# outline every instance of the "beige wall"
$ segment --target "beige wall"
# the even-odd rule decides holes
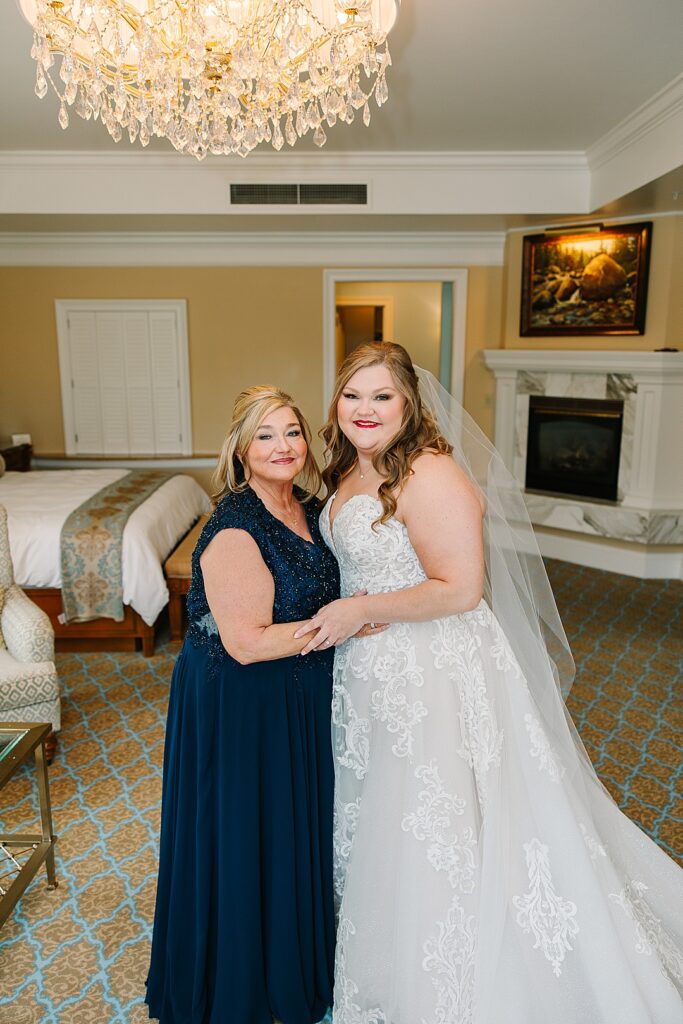
[[[31,432],[38,455],[62,454],[64,447],[54,306],[54,298],[183,298],[187,299],[194,453],[200,455],[215,455],[220,445],[235,395],[243,387],[256,382],[276,382],[292,392],[310,418],[314,432],[320,427],[322,403],[322,269],[316,268],[0,268],[0,445],[8,442],[10,433]],[[650,350],[666,345],[683,348],[683,216],[654,219],[646,334],[632,337],[520,338],[519,327],[522,233],[508,235],[505,267],[469,267],[465,378],[464,389],[465,406],[490,437],[493,429],[494,378],[481,363],[482,348],[511,347]],[[381,293],[395,292],[395,337],[409,348],[417,361],[437,371],[441,286],[437,283],[381,283]],[[349,288],[377,293],[379,286],[372,282],[339,285],[340,293]],[[416,289],[413,313],[405,305],[411,289]]]
[[[683,348],[683,216],[678,216],[673,220],[674,234],[672,244],[670,283],[670,297],[668,313],[667,336],[667,345],[672,347]]]
[[[414,361],[438,376],[441,321],[441,281],[381,282],[364,281],[360,282],[339,282],[336,287],[337,298],[386,297],[393,299],[394,321],[393,337],[386,336],[385,340],[394,341],[404,346],[410,353]]]
[[[314,432],[320,427],[322,412],[322,269],[311,268],[26,268],[0,268],[0,445],[8,444],[11,433],[30,432],[37,455],[63,455],[64,444],[54,303],[55,298],[105,299],[182,298],[187,300],[194,454],[211,456],[219,450],[236,392],[249,384],[274,382],[291,391],[310,419]],[[492,385],[477,356],[479,349],[499,344],[502,269],[477,267],[470,270],[469,285],[465,399],[468,409],[485,428],[490,426]],[[416,360],[426,357],[411,345]],[[209,474],[196,472],[204,482]]]
[[[482,350],[501,347],[502,311],[503,301],[504,267],[474,267],[469,269],[464,392],[463,405],[489,438],[493,439],[495,402],[495,377],[485,366],[481,355]]]
[[[681,347],[683,328],[683,302],[681,298],[683,273],[683,216],[654,218],[653,228],[645,334],[633,336],[602,336],[520,337],[519,330],[522,263],[523,231],[508,234],[505,259],[506,274],[503,322],[503,345],[508,348],[595,350],[614,349],[625,351],[647,351],[666,346]]]
[[[195,454],[214,454],[220,447],[236,393],[249,384],[274,382],[291,391],[311,420],[318,424],[322,407],[322,272],[316,269],[206,268],[0,268],[0,308],[2,312],[0,346],[0,444],[14,432],[31,432],[37,454],[63,454],[64,444],[54,304],[55,298],[105,299],[182,298],[187,299],[193,440]]]

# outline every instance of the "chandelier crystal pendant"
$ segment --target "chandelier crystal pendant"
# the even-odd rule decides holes
[[[386,70],[392,64],[386,39],[397,18],[400,0],[19,0],[21,10],[35,31],[31,55],[37,63],[35,92],[42,99],[51,87],[60,101],[58,119],[62,128],[67,129],[72,111],[86,120],[99,118],[116,142],[125,134],[146,146],[152,136],[167,137],[175,148],[201,159],[209,153],[246,155],[261,143],[270,142],[277,151],[312,131],[315,144],[322,147],[326,140],[325,128],[339,120],[350,124],[360,109],[365,126],[369,125],[371,96],[380,107],[388,97]]]

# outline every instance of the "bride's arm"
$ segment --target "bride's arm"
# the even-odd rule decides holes
[[[425,621],[467,611],[476,607],[482,597],[484,578],[482,507],[476,491],[464,473],[449,456],[424,453],[413,464],[414,472],[401,493],[397,512],[406,526],[411,543],[428,578],[425,582],[402,590],[354,598],[335,601],[321,609],[307,624],[306,630],[320,630],[301,652],[308,653],[329,638],[330,643],[339,643],[355,633],[360,622],[384,622]]]

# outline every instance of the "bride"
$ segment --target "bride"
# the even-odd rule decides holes
[[[429,375],[415,370],[404,348],[381,342],[354,350],[341,367],[326,428],[328,501],[321,515],[322,535],[340,563],[343,598],[324,606],[297,635],[319,629],[301,653],[336,644],[333,709],[335,764],[335,882],[339,917],[334,1002],[334,1024],[679,1024],[683,1018],[683,874],[669,858],[620,812],[594,772],[563,704],[561,689],[571,682],[573,664],[518,486],[479,430]],[[361,639],[348,639],[367,621],[390,623],[385,633]]]

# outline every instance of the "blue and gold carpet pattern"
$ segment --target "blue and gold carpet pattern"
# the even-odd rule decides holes
[[[136,654],[64,654],[57,656],[63,696],[63,729],[50,780],[57,844],[58,889],[47,892],[43,874],[33,882],[0,933],[0,1021],[7,1024],[136,1024],[148,1020],[143,998],[153,912],[165,711],[176,645],[162,644],[151,660]],[[683,861],[683,810],[680,741],[683,725],[681,698],[683,651],[683,583],[667,581],[642,581],[550,561],[549,571],[577,664],[577,679],[568,705],[600,777],[624,810],[670,854]],[[37,805],[30,772],[23,772],[0,795],[2,830],[35,828]]]
[[[683,582],[670,580],[640,580],[549,560],[548,571],[576,663],[576,681],[566,703],[599,776],[621,808],[668,853],[683,864],[683,628]]]

